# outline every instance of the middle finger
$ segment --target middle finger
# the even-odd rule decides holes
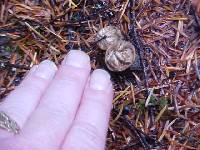
[[[78,108],[83,91],[88,77],[90,72],[90,65],[89,56],[84,53],[80,51],[71,51],[63,62],[50,86],[47,90],[42,99],[38,107],[30,118],[30,119],[25,126],[22,132],[16,141],[19,143],[24,143],[25,146],[31,145],[33,149],[41,150],[46,149],[50,150],[57,149],[61,143],[73,120],[75,116],[77,108]]]

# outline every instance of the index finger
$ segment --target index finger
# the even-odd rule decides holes
[[[75,120],[69,133],[66,138],[63,147],[61,148],[65,150],[72,149],[88,149],[103,150],[105,145],[107,129],[108,128],[108,124],[112,102],[113,92],[109,74],[106,71],[98,69],[93,72],[85,90],[82,101],[77,114]]]

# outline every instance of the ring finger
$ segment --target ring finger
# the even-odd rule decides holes
[[[40,65],[36,66],[33,67],[28,74],[21,84],[8,96],[5,99],[0,105],[0,119],[1,117],[0,124],[0,140],[4,138],[7,138],[13,136],[13,132],[18,132],[17,129],[12,129],[13,125],[9,125],[8,121],[6,124],[3,120],[6,117],[16,122],[17,127],[15,128],[22,128],[30,115],[36,107],[43,93],[50,82],[53,78],[56,72],[57,68],[53,62],[46,60],[47,61],[43,61]],[[11,131],[12,132],[7,132],[7,131]]]

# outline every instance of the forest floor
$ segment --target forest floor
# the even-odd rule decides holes
[[[91,59],[92,69],[103,68],[110,72],[114,86],[114,90],[115,94],[108,132],[107,139],[106,149],[111,150],[157,149],[178,149],[182,150],[187,149],[200,149],[200,19],[196,10],[193,6],[190,0],[136,0],[135,2],[130,0],[119,0],[104,2],[97,0],[70,0],[66,1],[58,0],[0,0],[0,98],[2,99],[20,83],[26,73],[33,65],[38,63],[45,59],[53,60],[58,66],[70,49],[79,49],[88,53]],[[119,28],[127,41],[131,42],[135,47],[140,58],[138,65],[134,65],[125,71],[121,72],[112,72],[107,69],[104,62],[105,51],[99,49],[94,39],[98,30],[108,25],[112,25]]]

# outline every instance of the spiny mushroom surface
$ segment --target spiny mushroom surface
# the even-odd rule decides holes
[[[123,36],[121,32],[117,27],[113,26],[109,26],[105,27],[100,30],[99,31],[96,36],[95,42],[96,41],[97,41],[97,45],[98,45],[100,49],[105,50],[107,50],[110,46],[111,45],[116,45],[119,40],[123,40]]]
[[[123,71],[130,67],[134,62],[135,60],[135,47],[129,42],[121,40],[120,42],[119,40],[117,45],[113,45],[108,48],[105,55],[105,63],[110,70],[113,71]]]

